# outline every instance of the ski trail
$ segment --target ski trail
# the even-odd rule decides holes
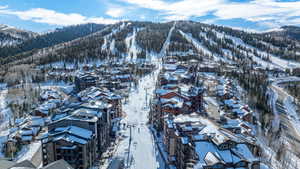
[[[268,104],[272,111],[274,115],[274,118],[272,122],[272,128],[273,132],[277,132],[279,130],[280,124],[280,119],[279,114],[276,107],[276,103],[278,99],[278,93],[273,90],[275,89],[271,88],[268,88],[267,92],[268,98],[269,96],[268,103]]]
[[[300,135],[300,121],[297,111],[297,109],[293,101],[294,99],[295,98],[289,95],[284,99],[285,100],[283,102],[284,106],[289,114],[289,118],[292,123],[294,128],[296,132]]]
[[[300,118],[297,112],[297,108],[293,100],[296,99],[292,96],[281,87],[280,88],[279,84],[291,82],[300,82],[300,78],[292,76],[293,77],[288,77],[276,79],[276,81],[272,83],[272,87],[284,94],[285,97],[283,101],[283,105],[286,109],[286,111],[291,122],[296,132],[300,135]],[[277,95],[279,94],[277,93],[276,93]]]
[[[103,51],[107,49],[107,37],[105,35],[104,40],[104,42],[102,46],[101,47],[102,52]]]
[[[135,29],[134,28],[133,33],[130,37],[129,35],[125,40],[125,43],[127,48],[128,54],[127,53],[127,58],[128,62],[130,60],[136,60],[137,58],[138,53],[140,53],[140,50],[138,46],[137,47],[136,38],[137,30]]]
[[[182,32],[184,31],[179,30],[180,33],[188,42],[193,44],[196,49],[200,52],[202,52],[207,55],[212,56],[213,56],[211,52],[199,42],[190,35],[186,33]],[[219,60],[220,59],[214,56],[215,59]]]
[[[126,26],[124,22],[123,21],[122,25],[121,25],[117,28],[116,29],[112,29],[111,34],[110,32],[107,36],[106,34],[103,38],[104,40],[104,42],[101,47],[101,51],[103,51],[107,50],[108,46],[109,48],[109,50],[113,53],[111,49],[112,48],[112,44],[108,45],[108,43],[110,39],[112,36],[113,35],[123,30],[127,25]],[[114,48],[114,43],[113,46]]]
[[[235,63],[234,62],[233,60],[232,62],[233,55],[232,57],[232,52],[229,50],[228,50],[221,48],[221,49],[224,53],[224,55],[215,54],[217,55],[215,56],[218,56],[217,60],[221,60],[220,59],[225,62],[231,64]],[[219,44],[212,39],[207,37],[207,33],[205,32],[201,32],[200,31],[199,36],[203,38],[207,41],[209,41],[210,45],[219,46]]]
[[[225,37],[232,40],[237,47],[239,45],[251,50],[256,50],[258,54],[259,54],[270,59],[270,63],[268,64],[272,64],[268,66],[271,66],[278,67],[284,69],[294,67],[292,68],[296,68],[300,67],[300,63],[298,62],[286,60],[274,55],[258,49],[248,44],[247,44],[240,38],[222,33],[219,32],[214,30],[214,32],[218,32],[218,34],[223,34],[223,37]],[[267,62],[260,58],[256,56],[252,58],[259,63],[263,62]],[[263,63],[264,65],[268,65],[267,63]]]
[[[168,48],[170,43],[170,39],[173,32],[175,28],[176,24],[176,23],[175,21],[172,27],[169,32],[165,42],[164,43],[159,55],[161,57],[162,57],[166,55],[166,51]]]
[[[110,44],[110,52],[113,54],[117,53],[116,52],[115,44],[115,40],[114,38]]]

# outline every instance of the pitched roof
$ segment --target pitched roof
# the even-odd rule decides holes
[[[36,168],[29,160],[25,160],[21,162],[14,165],[11,169],[17,168],[28,169],[36,169]]]
[[[15,166],[15,162],[9,161],[8,160],[4,160],[0,159],[0,168],[3,169],[8,169],[12,167],[14,164]]]

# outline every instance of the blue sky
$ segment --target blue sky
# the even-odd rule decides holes
[[[131,20],[163,22],[174,20],[192,20],[207,23],[229,26],[241,29],[245,29],[251,31],[264,31],[272,29],[276,29],[283,25],[295,25],[300,26],[300,0],[0,0],[0,24],[5,24],[24,29],[40,32],[47,31],[59,27],[90,22],[108,24],[115,23],[124,20]]]

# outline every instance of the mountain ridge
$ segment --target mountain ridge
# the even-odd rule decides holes
[[[2,58],[11,56],[16,55],[20,53],[25,52],[36,49],[39,49],[55,45],[64,42],[70,41],[77,38],[85,36],[102,29],[106,26],[105,25],[99,24],[87,23],[89,24],[83,24],[65,27],[62,28],[58,28],[53,31],[43,34],[36,34],[36,35],[26,39],[23,41],[12,46],[3,46],[0,48],[1,56]]]
[[[223,61],[257,63],[253,65],[262,65],[266,67],[283,69],[297,67],[300,60],[300,45],[295,39],[283,38],[278,39],[275,35],[263,33],[251,33],[223,26],[212,25],[191,21],[175,21],[164,23],[142,22],[125,21],[115,24],[106,26],[102,29],[91,34],[68,41],[35,51],[30,51],[1,60],[1,64],[14,63],[26,63],[45,64],[57,61],[63,61],[70,62],[94,59],[115,58],[123,58],[128,60],[144,58],[148,58],[152,55],[159,55],[169,34],[172,27],[176,23],[174,30],[169,38],[171,43],[166,50],[166,54],[178,54],[190,56],[191,55],[206,55]]]

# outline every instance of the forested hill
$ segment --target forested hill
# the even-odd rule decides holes
[[[52,46],[61,43],[65,42],[70,41],[77,38],[83,37],[90,34],[98,31],[104,28],[105,26],[106,25],[89,23],[90,24],[84,24],[65,27],[56,29],[57,30],[43,34],[34,36],[30,36],[21,40],[17,41],[19,42],[14,44],[12,39],[10,45],[2,45],[0,48],[0,58],[5,58],[11,56],[16,55],[23,52],[30,51],[34,49],[39,49]],[[10,34],[1,34],[0,32],[0,42],[5,40],[3,39],[10,39],[7,36]],[[23,34],[25,34],[24,31]]]
[[[300,27],[294,26],[284,26],[278,31],[273,31],[266,34],[268,34],[279,37],[284,38],[288,38],[300,41]]]
[[[5,47],[13,46],[21,43],[27,40],[36,36],[37,34],[30,31],[27,31],[19,29],[12,27],[6,25],[0,24],[0,48]]]
[[[206,57],[224,62],[231,63],[247,64],[253,67],[275,68],[284,69],[300,67],[300,42],[287,36],[279,37],[271,33],[251,33],[222,26],[212,25],[189,21],[182,21],[163,23],[141,22],[136,22],[126,21],[104,27],[103,25],[93,25],[98,28],[91,29],[91,25],[80,25],[84,28],[79,29],[78,26],[66,28],[33,39],[24,43],[30,46],[38,46],[43,43],[38,41],[44,37],[46,42],[41,47],[50,46],[39,50],[32,50],[15,55],[0,59],[2,65],[9,64],[31,64],[38,65],[56,62],[79,62],[96,59],[104,59],[121,58],[129,60],[134,60],[144,58],[149,58],[154,56],[171,55],[178,55],[182,57],[197,58],[202,57]],[[78,36],[83,36],[75,40],[74,32]],[[75,29],[76,31],[68,31],[68,29]],[[96,32],[86,36],[82,35]]]

